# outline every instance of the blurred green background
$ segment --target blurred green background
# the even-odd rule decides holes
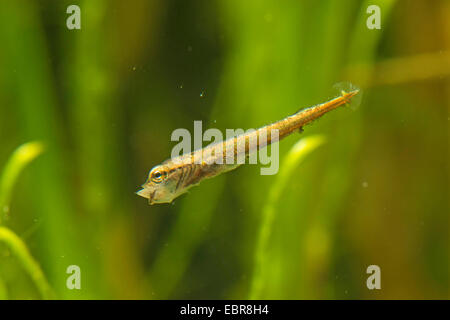
[[[450,1],[393,0],[353,1],[349,0],[293,1],[253,0],[133,1],[44,1],[3,1],[0,10],[0,169],[4,169],[13,151],[24,142],[41,141],[46,150],[21,172],[13,189],[10,203],[3,203],[0,222],[4,235],[13,232],[31,254],[24,259],[6,237],[0,239],[0,298],[9,299],[71,298],[76,299],[250,299],[366,299],[449,298],[449,183],[450,19]],[[333,98],[333,84],[348,80],[364,90],[360,107],[337,110],[280,143],[280,173],[290,148],[301,138],[321,133],[327,142],[306,156],[287,176],[286,184],[276,203],[268,204],[268,195],[276,190],[278,176],[260,176],[260,166],[248,165],[203,183],[169,205],[149,206],[146,200],[133,194],[145,180],[149,169],[169,157],[174,143],[169,136],[177,128],[193,129],[193,120],[202,120],[205,128],[255,128],[282,118],[304,107]],[[73,3],[81,7],[81,30],[66,29],[66,8]],[[366,268],[373,263],[381,268],[381,290],[366,289]],[[371,3],[381,7],[381,30],[368,30],[366,9]],[[66,267],[77,264],[81,270],[81,290],[68,290]],[[271,229],[264,247],[258,247],[258,237],[265,223]],[[274,219],[266,219],[270,208]]]

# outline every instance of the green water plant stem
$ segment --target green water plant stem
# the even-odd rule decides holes
[[[269,192],[269,196],[267,201],[263,208],[262,218],[255,253],[255,265],[251,285],[249,299],[262,299],[261,294],[263,287],[265,278],[263,274],[264,265],[267,260],[266,253],[268,244],[272,229],[276,205],[287,185],[291,177],[294,170],[305,157],[319,146],[323,144],[325,140],[323,136],[315,135],[300,140],[292,147],[287,156],[285,161],[281,167],[276,180]]]
[[[9,205],[13,187],[16,181],[19,174],[23,169],[23,168],[40,154],[41,154],[44,148],[41,142],[30,142],[22,145],[17,148],[12,155],[6,165],[2,174],[0,182],[0,208],[2,213],[0,216],[0,223],[1,221],[2,214],[7,213],[9,210]]]
[[[29,142],[18,147],[11,156],[4,169],[0,182],[0,204],[1,212],[5,213],[9,211],[9,206],[13,187],[19,175],[23,168],[40,154],[41,154],[44,148],[41,142]],[[30,277],[38,290],[43,299],[49,299],[52,295],[52,291],[39,265],[33,258],[24,242],[12,231],[6,227],[0,226],[0,243],[4,243],[19,262]]]
[[[12,253],[18,260],[26,272],[30,277],[37,288],[40,294],[43,299],[49,299],[52,295],[52,291],[38,263],[34,259],[30,253],[24,242],[12,231],[5,227],[0,226],[0,243],[4,243]]]

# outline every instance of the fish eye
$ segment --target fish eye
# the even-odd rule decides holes
[[[151,175],[151,180],[156,183],[158,183],[162,182],[165,178],[167,174],[165,171],[157,169],[157,170],[152,171],[150,177]]]

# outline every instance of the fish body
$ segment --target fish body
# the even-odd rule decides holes
[[[213,143],[203,148],[190,153],[169,159],[151,169],[147,180],[137,194],[148,199],[149,204],[162,203],[169,203],[192,187],[198,184],[203,180],[234,169],[241,165],[243,160],[264,147],[280,140],[297,131],[301,132],[303,127],[331,110],[350,102],[352,97],[358,94],[359,90],[354,90],[350,92],[342,92],[340,96],[324,103],[307,108],[283,119],[255,130],[226,140],[222,142]]]

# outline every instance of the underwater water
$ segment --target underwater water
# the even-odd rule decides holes
[[[393,0],[249,1],[143,1],[85,1],[16,0],[1,5],[0,18],[0,299],[449,299],[449,185],[448,137],[450,89],[450,5],[448,1]],[[261,165],[245,165],[201,183],[169,204],[150,204],[135,193],[148,177],[149,170],[169,158],[176,143],[170,137],[180,127],[194,133],[194,121],[202,121],[203,129],[258,128],[292,114],[303,108],[325,102],[351,85],[361,88],[360,99],[349,107],[333,111],[279,142],[279,171],[273,175],[261,175]],[[72,12],[66,9],[74,3],[81,9],[80,28],[70,29]],[[380,28],[369,28],[373,11],[367,12],[369,5],[377,5],[380,11]],[[381,288],[368,288],[374,264],[381,275]]]

